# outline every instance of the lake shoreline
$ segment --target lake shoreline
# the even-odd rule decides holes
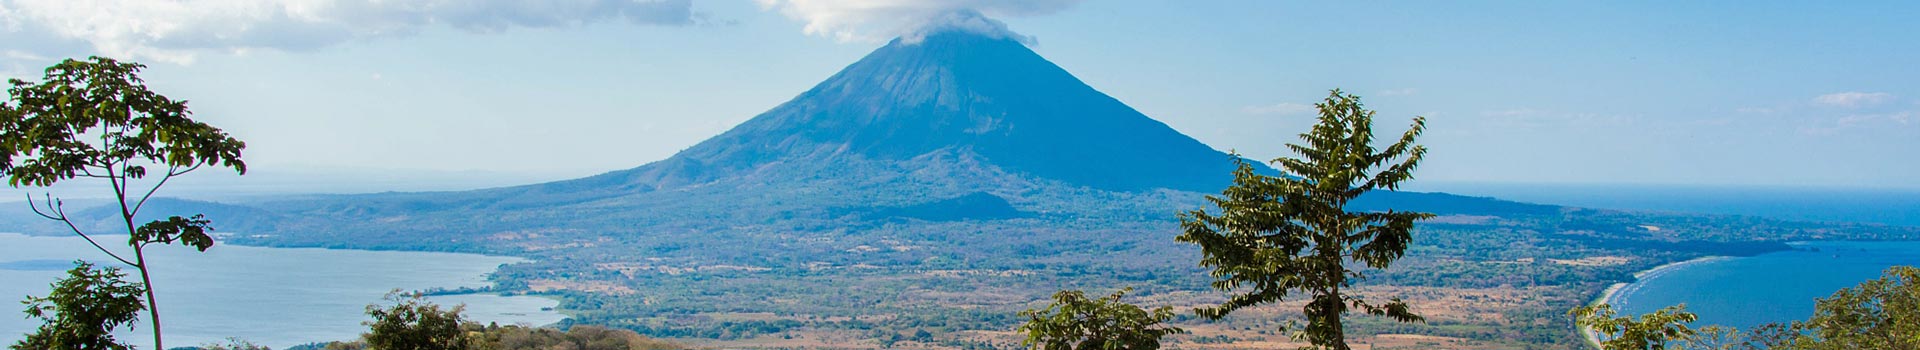
[[[155,281],[162,306],[170,312],[169,344],[200,344],[235,337],[278,348],[320,341],[350,340],[364,332],[365,306],[384,303],[380,296],[396,289],[404,291],[444,291],[428,298],[441,305],[467,304],[465,316],[474,322],[538,326],[553,325],[572,316],[557,311],[560,302],[549,296],[503,294],[493,290],[496,282],[490,277],[505,265],[530,261],[526,258],[502,255],[428,251],[345,249],[223,243],[203,253],[187,249],[160,249],[147,252],[161,264]],[[19,282],[0,285],[0,300],[45,294],[47,285],[62,277],[74,259],[101,262],[103,255],[74,235],[32,235],[0,232],[0,276]],[[0,321],[0,343],[10,343],[39,325],[37,320],[10,317]],[[98,241],[124,241],[125,236],[110,237],[94,236]],[[198,271],[204,273],[170,273],[166,271]],[[477,293],[443,293],[464,290]],[[109,244],[116,252],[123,249]]]
[[[1634,280],[1630,282],[1620,282],[1611,284],[1596,297],[1588,302],[1588,306],[1603,304],[1613,305],[1619,311],[1618,305],[1614,305],[1624,291],[1630,286],[1651,277],[1660,275],[1681,267],[1702,263],[1717,261],[1734,258],[1730,256],[1713,256],[1709,255],[1686,260],[1667,263],[1645,270],[1639,271],[1633,274]],[[1589,328],[1583,328],[1581,331],[1588,344],[1595,349],[1600,349],[1598,334]]]

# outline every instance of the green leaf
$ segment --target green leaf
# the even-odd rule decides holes
[[[1229,300],[1215,307],[1195,309],[1197,315],[1216,320],[1242,308],[1282,301],[1296,293],[1307,294],[1309,301],[1302,311],[1308,323],[1294,336],[1318,347],[1348,350],[1342,319],[1351,309],[1404,322],[1424,321],[1399,299],[1378,307],[1341,290],[1364,277],[1363,268],[1385,269],[1405,254],[1416,221],[1433,216],[1427,213],[1397,212],[1378,213],[1345,211],[1346,204],[1370,190],[1395,188],[1411,178],[1426,149],[1415,142],[1424,129],[1424,119],[1415,116],[1412,126],[1395,143],[1380,151],[1373,148],[1372,111],[1364,109],[1358,97],[1334,90],[1317,105],[1319,122],[1301,137],[1302,143],[1286,145],[1298,157],[1282,157],[1271,162],[1286,173],[1279,177],[1261,174],[1237,154],[1234,184],[1217,195],[1207,197],[1218,213],[1199,208],[1181,215],[1183,233],[1176,240],[1201,246],[1202,266],[1212,268],[1213,288],[1230,293]],[[1362,266],[1347,266],[1356,261]]]
[[[139,227],[130,238],[130,244],[140,245],[150,243],[171,244],[175,242],[180,242],[193,247],[200,251],[205,251],[214,245],[214,240],[206,232],[211,230],[209,220],[204,219],[204,215],[195,215],[191,219],[178,216],[173,216],[168,219],[152,221]]]

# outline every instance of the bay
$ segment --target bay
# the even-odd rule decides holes
[[[1792,244],[1797,249],[1748,257],[1722,258],[1677,265],[1645,274],[1641,279],[1622,288],[1607,300],[1627,314],[1647,313],[1666,306],[1682,304],[1700,317],[1694,326],[1723,325],[1748,329],[1767,323],[1803,320],[1812,315],[1816,299],[1831,296],[1834,292],[1880,277],[1884,270],[1895,265],[1920,266],[1920,242],[1803,242]]]
[[[220,245],[204,253],[180,246],[157,247],[149,251],[168,347],[192,346],[236,337],[278,349],[310,342],[354,339],[364,330],[365,306],[382,302],[383,295],[394,289],[412,290],[488,286],[486,276],[503,264],[524,261],[520,258],[450,253],[342,250],[309,248],[278,248]],[[45,296],[49,284],[64,276],[74,259],[84,259],[105,267],[119,264],[75,236],[39,237],[0,232],[0,344],[10,345],[38,326],[39,321],[26,318],[20,301],[28,295]],[[469,294],[432,297],[432,301],[445,305],[467,304],[467,318],[484,323],[543,325],[562,321],[566,316],[550,310],[559,302],[542,297]],[[136,331],[120,336],[143,349],[152,349],[144,313]],[[97,237],[110,248],[124,245],[124,236]]]

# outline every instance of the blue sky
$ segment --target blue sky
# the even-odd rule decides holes
[[[58,58],[104,53],[149,63],[149,85],[168,96],[191,100],[198,119],[223,127],[249,143],[248,161],[262,174],[346,183],[405,178],[373,185],[416,190],[436,178],[454,178],[454,187],[559,179],[627,168],[664,158],[793,97],[933,13],[969,8],[1004,21],[1013,31],[1036,39],[1035,50],[1110,95],[1216,148],[1271,159],[1311,123],[1310,104],[1337,87],[1362,95],[1394,132],[1415,114],[1429,117],[1431,155],[1420,174],[1421,181],[1920,188],[1920,73],[1919,4],[1904,2],[1446,2],[1365,3],[1250,1],[1113,1],[875,0],[857,1],[399,0],[383,2],[336,0],[0,0],[0,76],[31,78]]]

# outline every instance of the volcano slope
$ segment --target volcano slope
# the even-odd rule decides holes
[[[494,278],[496,292],[556,295],[573,323],[606,325],[725,347],[877,347],[1013,348],[1014,313],[1061,289],[1109,290],[1135,286],[1141,303],[1189,307],[1218,302],[1193,248],[1175,243],[1177,213],[1203,207],[1202,196],[1228,186],[1235,158],[1182,134],[1087,85],[1016,41],[957,31],[888,44],[786,103],[664,160],[581,179],[475,191],[314,196],[237,203],[157,202],[153,213],[209,211],[238,244],[477,252],[530,257],[533,262],[504,266]],[[1419,210],[1442,215],[1422,225],[1408,259],[1364,282],[1363,291],[1406,298],[1433,321],[1414,326],[1363,320],[1351,325],[1367,344],[1457,348],[1576,347],[1580,341],[1562,315],[1609,283],[1628,280],[1632,271],[1695,256],[1762,253],[1794,239],[1879,239],[1920,237],[1912,228],[1799,223],[1742,217],[1598,211],[1433,193],[1388,192],[1363,197],[1357,208]],[[1299,305],[1281,304],[1212,323],[1181,320],[1196,333],[1170,339],[1181,348],[1289,346],[1277,329]],[[556,151],[619,156],[619,148]],[[1278,138],[1298,131],[1272,130]]]

